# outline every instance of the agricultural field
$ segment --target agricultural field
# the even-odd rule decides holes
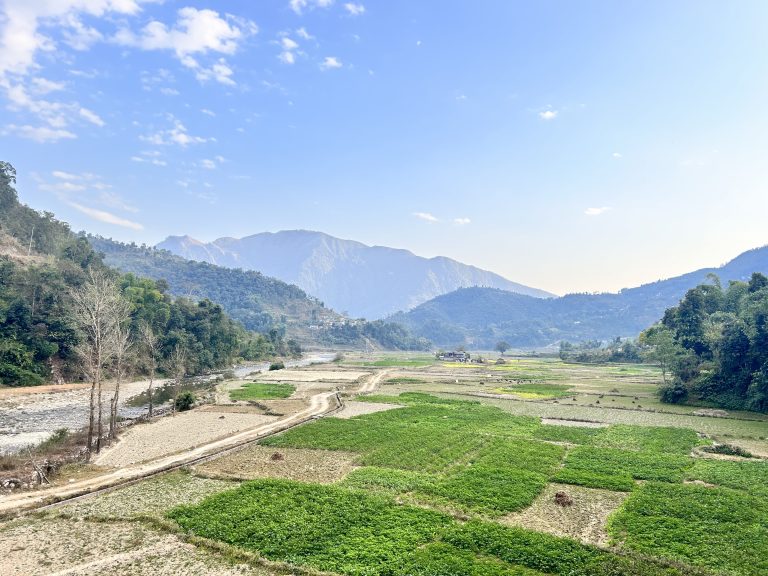
[[[288,398],[294,393],[296,388],[292,384],[251,382],[244,384],[238,388],[229,391],[230,399],[234,401],[262,400],[269,399],[281,399]]]
[[[579,366],[528,358],[499,365],[451,365],[408,356],[378,359],[350,359],[381,375],[377,390],[354,397],[339,384],[346,408],[202,464],[54,509],[41,517],[0,524],[0,545],[19,534],[41,531],[43,518],[52,521],[62,537],[74,538],[78,525],[84,538],[99,527],[127,548],[127,557],[95,538],[114,573],[308,574],[462,576],[764,576],[768,571],[768,463],[761,455],[768,444],[768,422],[758,414],[730,413],[722,418],[687,410],[651,408],[659,372],[648,366]],[[54,563],[57,556],[37,547],[11,554],[30,574],[47,573],[35,558]],[[269,381],[267,386],[289,386],[298,392],[327,380],[312,372],[304,383],[298,377]],[[573,406],[572,397],[591,396],[590,404]],[[611,397],[628,399],[628,407],[612,407]],[[741,443],[750,447],[751,457],[736,448]],[[331,367],[338,373],[356,373],[341,366]],[[711,451],[724,441],[733,447]],[[167,552],[166,564],[157,559]],[[296,401],[273,399],[264,403]]]

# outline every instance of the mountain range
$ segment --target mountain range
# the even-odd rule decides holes
[[[171,236],[156,246],[185,258],[232,268],[254,270],[297,286],[335,310],[343,311],[353,317],[381,318],[399,311],[411,309],[433,298],[460,288],[479,286],[499,289],[536,298],[550,298],[552,294],[508,280],[497,274],[444,257],[424,258],[406,250],[377,246],[368,246],[359,242],[341,239],[319,232],[299,230],[261,233],[241,238],[220,238],[208,244],[187,236]]]
[[[461,289],[426,302],[407,312],[393,315],[388,319],[409,328],[415,335],[427,338],[437,345],[446,346],[464,345],[482,349],[491,349],[502,339],[517,348],[553,346],[560,341],[606,340],[616,337],[634,337],[660,319],[666,309],[677,304],[687,291],[701,283],[714,281],[713,274],[725,285],[730,281],[748,280],[753,272],[768,273],[768,246],[745,252],[721,267],[700,269],[680,276],[623,290],[617,293],[593,294],[572,294],[557,298],[542,299],[489,288]]]

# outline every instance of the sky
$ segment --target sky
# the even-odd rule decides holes
[[[687,1],[339,0],[0,0],[0,158],[16,166],[21,201],[86,231],[129,242],[155,244],[169,235],[188,234],[204,241],[288,229],[317,230],[368,244],[406,248],[421,256],[448,256],[554,293],[614,291],[728,261],[744,250],[768,244],[768,1]]]

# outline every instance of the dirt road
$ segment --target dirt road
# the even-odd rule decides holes
[[[0,497],[0,516],[12,514],[130,482],[198,461],[205,458],[285,429],[332,411],[338,405],[336,393],[331,391],[325,391],[312,396],[308,407],[298,412],[265,424],[192,449],[188,451],[116,470],[96,477],[75,482],[32,493],[19,493]],[[363,383],[356,392],[367,393],[374,391],[377,385],[393,371],[385,370],[374,374]]]

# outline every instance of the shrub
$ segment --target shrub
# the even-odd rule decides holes
[[[269,367],[269,371],[274,371],[278,370],[285,369],[285,365],[283,361],[279,361],[277,362],[271,363]]]
[[[660,386],[658,393],[662,402],[674,404],[684,403],[688,397],[688,390],[682,383],[678,382]]]
[[[740,447],[729,444],[715,444],[711,446],[706,446],[701,449],[706,452],[748,458],[754,457],[752,453]]]
[[[175,401],[175,407],[177,411],[186,411],[190,409],[194,404],[196,399],[194,395],[191,391],[182,391],[178,396]]]

